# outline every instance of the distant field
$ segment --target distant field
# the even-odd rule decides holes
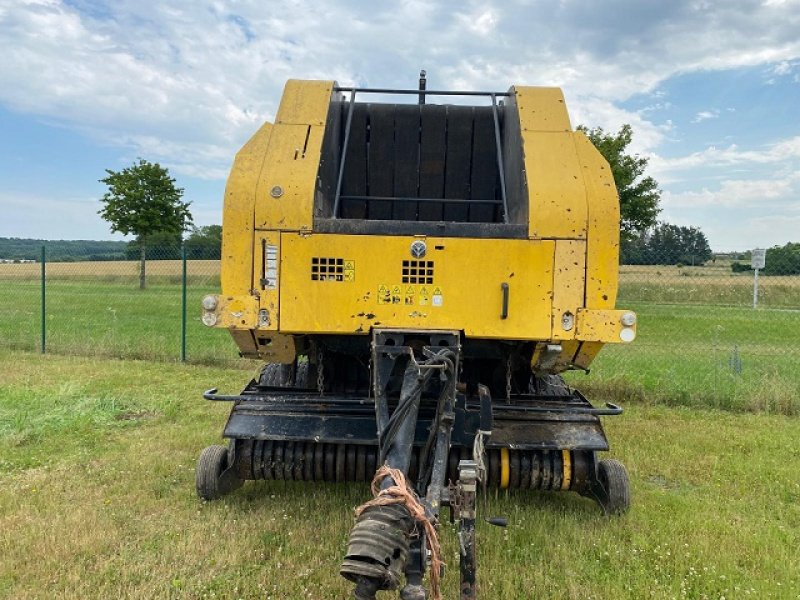
[[[571,380],[603,398],[782,412],[789,414],[800,411],[800,337],[800,277],[762,277],[760,309],[752,310],[752,275],[730,273],[729,264],[699,267],[622,266],[619,305],[639,312],[639,337],[632,346],[605,348],[592,367],[592,376],[573,375]],[[47,345],[49,352],[146,359],[178,360],[180,350],[180,261],[148,261],[148,290],[138,291],[137,262],[48,263],[47,310]],[[0,308],[0,337],[6,347],[31,350],[39,347],[40,311],[39,265],[0,265],[0,279],[5,299]],[[205,294],[219,291],[219,261],[188,261],[188,356],[190,361],[249,365],[237,358],[235,347],[227,333],[201,325],[199,303]]]
[[[250,483],[220,502],[201,503],[194,493],[194,466],[199,449],[217,441],[230,406],[200,400],[203,388],[236,391],[248,374],[239,370],[205,366],[13,353],[0,349],[0,597],[14,600],[108,598],[223,599],[254,598],[327,600],[349,597],[352,587],[337,574],[353,519],[353,508],[367,498],[366,486],[271,482]],[[628,466],[633,489],[632,511],[621,518],[605,518],[591,501],[568,493],[490,493],[488,514],[508,517],[507,530],[478,523],[480,598],[580,600],[703,598],[797,598],[800,593],[800,452],[800,419],[785,416],[631,405],[623,416],[604,419],[614,455]],[[447,600],[458,598],[458,552],[455,532],[445,519],[441,534],[447,568],[444,591]]]
[[[64,280],[114,282],[128,281],[133,284],[138,284],[139,265],[138,261],[94,261],[90,262],[47,262],[46,267],[47,280]],[[182,272],[182,260],[151,260],[146,262],[146,271],[148,278],[152,277],[153,283],[180,283]],[[41,263],[36,264],[0,264],[0,280],[41,280]],[[202,278],[211,279],[218,283],[220,264],[218,260],[189,260],[187,264],[187,276],[194,279]]]

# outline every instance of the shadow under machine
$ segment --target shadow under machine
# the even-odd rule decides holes
[[[443,505],[459,523],[462,598],[475,598],[475,493],[480,486],[578,492],[595,500],[608,513],[623,512],[629,505],[628,477],[620,462],[597,457],[609,448],[599,417],[622,412],[612,404],[596,407],[560,377],[566,369],[586,370],[605,343],[632,342],[636,333],[636,314],[615,308],[618,275],[619,203],[609,166],[582,132],[572,130],[560,89],[514,86],[506,92],[430,91],[422,78],[418,90],[344,88],[331,81],[288,81],[274,124],[265,123],[237,154],[225,193],[220,295],[203,298],[203,322],[230,331],[242,355],[267,363],[239,395],[206,394],[206,399],[234,403],[224,433],[229,445],[205,448],[197,465],[197,492],[209,501],[231,491],[245,480],[372,481],[378,501],[364,507],[354,526],[340,573],[354,582],[354,598],[373,599],[377,590],[402,587],[402,599],[426,598],[422,580],[435,545],[435,532]]]

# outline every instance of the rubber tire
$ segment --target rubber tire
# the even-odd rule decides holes
[[[623,464],[616,459],[603,459],[598,464],[598,482],[601,489],[601,505],[608,515],[617,515],[625,513],[630,508],[630,486],[628,474]]]
[[[534,376],[531,380],[531,393],[541,396],[556,397],[565,397],[571,395],[571,391],[561,375],[553,374],[549,374],[538,377]]]
[[[220,445],[212,445],[204,449],[201,453],[196,466],[196,490],[199,497],[204,500],[209,501],[217,499],[223,496],[226,492],[221,485],[220,476],[227,466],[228,458],[228,449]]]

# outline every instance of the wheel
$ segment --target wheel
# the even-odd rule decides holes
[[[264,366],[259,377],[259,384],[264,386],[277,387],[296,387],[303,388],[308,387],[309,380],[309,364],[306,360],[295,364],[291,364],[269,363]]]
[[[538,396],[561,397],[571,396],[571,391],[561,375],[553,374],[539,376],[533,376],[531,380],[530,392]]]
[[[630,505],[630,485],[627,471],[622,463],[614,459],[604,459],[598,463],[598,490],[599,502],[607,514],[616,515],[626,512]]]
[[[214,445],[205,448],[201,453],[196,466],[196,490],[199,497],[208,501],[220,498],[240,485],[243,482],[230,472],[224,479],[222,475],[228,465],[228,448],[220,445]]]

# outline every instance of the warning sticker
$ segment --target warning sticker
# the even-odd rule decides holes
[[[401,292],[402,294],[401,288],[398,284],[392,287],[391,298],[391,304],[400,304],[402,300],[401,297]]]
[[[435,287],[433,291],[432,300],[431,302],[432,306],[443,306],[443,296],[442,291],[440,287]]]
[[[355,261],[351,259],[345,259],[343,267],[343,280],[347,282],[355,281]]]
[[[391,296],[389,287],[386,285],[380,285],[378,288],[378,304],[391,304]]]
[[[428,288],[425,286],[421,286],[419,290],[419,305],[424,306],[429,304],[429,296],[430,296]]]
[[[412,284],[406,287],[404,297],[404,305],[414,305],[415,301],[415,288]]]

